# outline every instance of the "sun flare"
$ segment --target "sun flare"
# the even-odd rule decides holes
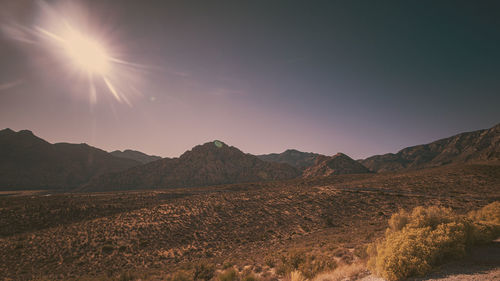
[[[64,48],[70,60],[78,67],[85,71],[102,75],[108,73],[110,69],[109,57],[102,45],[95,40],[72,29],[68,29],[68,32],[63,39]]]
[[[53,39],[57,42],[60,47],[65,50],[66,55],[71,63],[78,68],[91,74],[95,74],[104,75],[110,72],[110,62],[112,58],[109,56],[104,48],[98,41],[87,35],[85,35],[77,31],[70,26],[67,25],[63,33],[58,35],[42,28],[37,28],[40,32]]]
[[[51,5],[43,0],[39,0],[37,4],[37,16],[32,25],[24,25],[15,22],[7,24],[0,23],[0,31],[6,31],[9,38],[28,44],[50,54],[50,58],[39,60],[35,63],[42,65],[44,70],[56,65],[60,66],[62,71],[66,72],[65,79],[71,79],[77,86],[71,87],[71,92],[79,95],[84,92],[88,93],[90,103],[94,105],[97,101],[98,94],[107,92],[117,101],[132,106],[131,97],[143,96],[140,88],[144,75],[153,68],[146,65],[131,62],[124,57],[126,46],[120,42],[116,36],[117,27],[100,24],[96,14],[87,13],[86,8],[73,1]],[[60,73],[52,77],[60,79]],[[47,75],[51,75],[50,71]]]

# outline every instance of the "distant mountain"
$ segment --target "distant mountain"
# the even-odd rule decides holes
[[[260,159],[269,162],[284,163],[288,164],[300,170],[304,170],[309,167],[313,166],[317,157],[323,155],[309,152],[303,152],[293,149],[289,149],[281,153],[276,153],[260,155],[256,155]]]
[[[78,186],[88,181],[93,177],[100,174],[127,169],[142,164],[137,161],[115,157],[104,151],[85,144],[76,144],[62,143],[52,144],[34,135],[31,131],[23,130],[16,132],[10,129],[0,130],[0,189],[62,189],[67,190]]]
[[[140,162],[144,164],[158,160],[163,158],[162,157],[150,155],[143,153],[139,151],[131,150],[127,150],[121,151],[117,150],[109,153],[113,155],[113,156],[121,158],[130,159]]]
[[[338,153],[333,156],[318,156],[314,165],[306,169],[303,173],[303,177],[307,178],[316,177],[344,174],[356,174],[369,173],[370,171],[364,166],[343,153]]]
[[[441,139],[428,144],[414,146],[403,149],[395,154],[391,153],[374,156],[359,161],[364,165],[373,171],[379,172],[394,171],[417,169],[440,166],[453,163],[462,163],[476,161],[496,161],[500,160],[500,124],[488,129],[463,133],[447,138]]]
[[[163,159],[120,172],[103,175],[93,180],[81,189],[85,191],[117,190],[128,189],[145,189],[202,186],[235,183],[290,179],[299,176],[300,172],[288,164],[265,162],[253,155],[244,153],[235,147],[229,146],[219,141],[215,141],[199,145],[181,155],[179,158],[169,159]]]

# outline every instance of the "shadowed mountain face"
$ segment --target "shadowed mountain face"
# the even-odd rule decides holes
[[[303,152],[293,149],[289,149],[281,153],[276,153],[260,155],[257,156],[259,159],[270,162],[285,163],[290,165],[300,170],[304,170],[309,167],[313,166],[317,157],[323,155],[309,152]]]
[[[124,170],[141,164],[139,162],[129,159],[117,158],[104,151],[85,144],[73,144],[63,143],[51,144],[42,139],[35,136],[31,131],[25,130],[17,132],[9,129],[0,130],[0,189],[72,189],[88,181],[94,176],[106,173]]]
[[[440,166],[455,163],[462,163],[476,161],[496,161],[500,160],[500,124],[489,129],[481,130],[459,134],[454,136],[436,141],[429,144],[415,146],[406,148],[395,154],[391,153],[383,155],[372,156],[359,162],[373,171],[380,172],[417,169]]]
[[[333,175],[348,174],[356,174],[369,173],[370,171],[364,166],[343,153],[338,153],[335,155],[330,157],[328,156],[321,156],[317,157],[315,165],[310,167],[303,172],[303,177],[305,178],[320,177]]]
[[[197,146],[181,155],[179,158],[158,160],[142,166],[132,168],[122,172],[103,175],[93,180],[82,188],[87,191],[166,188],[204,186],[221,184],[278,180],[290,179],[299,176],[300,172],[292,166],[286,164],[265,162],[253,155],[244,153],[238,149],[227,145],[219,141],[214,141]]]
[[[139,151],[131,150],[127,150],[121,151],[117,150],[109,153],[113,155],[113,156],[121,158],[130,159],[137,161],[143,164],[147,164],[147,163],[162,159],[161,157],[152,155],[148,155]]]

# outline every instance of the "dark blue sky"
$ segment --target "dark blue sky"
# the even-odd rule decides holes
[[[47,1],[55,15],[67,17],[79,9],[83,19],[78,22],[104,39],[117,57],[146,66],[124,74],[120,83],[133,85],[133,93],[127,93],[131,105],[115,101],[104,86],[97,84],[97,103],[89,104],[87,80],[68,73],[51,51],[40,42],[22,42],[11,33],[12,26],[39,26],[47,23],[39,5],[24,1],[1,1],[4,8],[0,46],[0,127],[31,130],[49,141],[85,142],[107,150],[131,148],[163,156],[177,156],[194,145],[215,139],[220,139],[247,152],[256,154],[282,151],[288,148],[331,154],[341,151],[355,158],[396,151],[404,147],[428,142],[462,132],[491,127],[500,121],[500,2],[496,1],[101,1],[81,1],[77,8],[67,9],[63,1]]]

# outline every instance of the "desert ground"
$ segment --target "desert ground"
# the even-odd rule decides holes
[[[500,164],[495,163],[454,165],[408,172],[353,175],[340,175],[316,179],[301,179],[263,183],[236,184],[211,187],[101,193],[56,193],[49,191],[3,192],[0,196],[0,249],[0,276],[5,280],[70,280],[93,279],[112,280],[124,272],[133,272],[144,279],[161,280],[170,274],[201,262],[215,265],[218,270],[231,265],[240,270],[250,270],[269,280],[280,278],[279,262],[284,257],[295,251],[345,264],[364,259],[364,246],[384,234],[389,216],[400,209],[409,209],[421,205],[438,205],[451,208],[459,213],[464,213],[500,199]]]

